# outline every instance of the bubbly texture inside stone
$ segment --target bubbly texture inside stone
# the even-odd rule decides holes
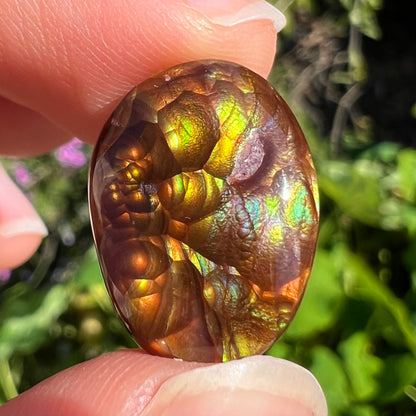
[[[94,151],[90,180],[90,204],[94,236],[105,281],[118,312],[141,347],[150,353],[189,360],[211,362],[225,361],[264,352],[284,331],[297,309],[309,276],[315,250],[318,225],[318,196],[315,173],[306,141],[290,109],[268,82],[248,69],[235,64],[219,61],[197,61],[176,66],[140,84],[125,97],[106,124]]]

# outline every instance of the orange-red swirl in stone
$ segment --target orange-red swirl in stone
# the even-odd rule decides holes
[[[90,180],[90,205],[94,235],[101,266],[110,295],[121,317],[141,347],[150,353],[189,360],[209,362],[225,361],[263,352],[279,337],[293,317],[301,299],[312,267],[318,228],[318,196],[315,172],[307,144],[299,126],[288,106],[268,82],[248,69],[233,63],[218,61],[197,61],[176,66],[153,77],[133,89],[122,101],[105,126],[94,152]]]

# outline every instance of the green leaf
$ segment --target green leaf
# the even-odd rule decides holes
[[[88,294],[87,298],[95,305],[99,306],[99,308],[107,313],[114,314],[114,306],[106,289],[96,252],[95,247],[91,246],[84,255],[83,261],[79,268],[74,280],[75,285],[77,285],[77,290],[84,293],[87,292]],[[74,303],[77,303],[78,299],[74,297]],[[87,307],[91,307],[91,303],[90,305]]]
[[[314,335],[331,327],[337,319],[343,304],[343,292],[339,277],[340,275],[329,252],[318,248],[313,269],[303,300],[295,318],[289,327],[285,336],[289,338],[306,338]]]
[[[379,380],[380,390],[378,396],[380,401],[384,403],[391,402],[395,400],[399,397],[405,394],[406,388],[416,382],[416,377],[415,358],[410,354],[403,354],[401,355],[396,355],[388,356],[384,361],[385,363],[384,370],[380,375]]]
[[[98,261],[96,251],[94,246],[91,246],[89,250],[85,253],[82,264],[81,264],[75,277],[74,281],[78,284],[83,288],[88,289],[98,284],[103,285],[103,280],[101,270]]]
[[[367,401],[371,399],[377,394],[378,386],[378,382],[377,377],[384,367],[383,360],[371,353],[374,348],[368,335],[363,332],[356,332],[351,336],[339,345],[339,350],[344,361],[344,365],[349,379],[353,395],[357,401]]]
[[[351,399],[349,384],[345,372],[343,368],[341,359],[332,351],[328,348],[323,346],[317,346],[312,351],[312,363],[309,369],[315,376],[323,389],[328,403],[328,414],[333,415],[338,415],[340,414],[349,407]]]
[[[397,340],[415,354],[416,344],[416,330],[411,320],[406,306],[403,301],[396,297],[389,288],[380,281],[377,276],[365,261],[364,259],[352,253],[346,248],[340,245],[334,252],[338,258],[339,264],[343,266],[344,273],[345,289],[348,295],[354,298],[372,302],[381,307],[390,314],[397,329],[402,336]]]
[[[287,344],[282,340],[277,340],[273,345],[267,352],[266,354],[269,355],[290,360],[292,358],[293,354],[292,347],[288,344]]]
[[[349,415],[360,416],[373,416],[378,414],[378,413],[377,409],[373,406],[364,404],[357,404],[352,406],[348,409],[348,413]]]
[[[398,161],[397,169],[399,177],[399,187],[401,194],[404,198],[410,202],[415,203],[416,201],[416,150],[409,148],[407,148],[400,151],[397,157],[397,163]]]
[[[353,218],[365,224],[378,227],[382,218],[379,208],[384,196],[380,187],[380,179],[383,177],[384,173],[380,165],[375,162],[362,160],[353,164],[351,163],[339,161],[329,161],[325,162],[319,172],[318,181],[320,188],[326,195],[333,199],[340,209]]]
[[[396,320],[392,313],[382,304],[374,304],[372,301],[373,307],[373,312],[372,316],[368,319],[366,327],[366,331],[374,338],[381,337],[387,342],[395,349],[403,349],[403,341],[404,341],[402,332],[400,328],[397,324]]]
[[[371,0],[360,0],[352,2],[352,9],[351,6],[351,2],[349,2],[350,16],[350,20],[352,24],[358,27],[363,34],[373,39],[378,40],[381,38],[381,30],[378,24],[376,12],[382,7],[381,1]]]
[[[0,328],[0,359],[6,360],[15,352],[29,354],[33,352],[49,339],[49,330],[51,326],[66,309],[68,304],[69,296],[67,288],[61,285],[56,285],[49,290],[41,293],[26,292],[25,297],[40,297],[39,306],[32,302],[32,308],[28,308],[24,314],[18,313],[12,313],[2,321]],[[3,306],[5,310],[9,308],[7,304]]]
[[[374,145],[369,148],[361,153],[360,157],[371,160],[378,160],[386,164],[392,164],[396,162],[397,156],[401,148],[400,144],[393,142],[387,141],[389,142],[381,142]]]

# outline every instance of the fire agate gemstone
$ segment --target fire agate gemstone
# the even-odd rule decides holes
[[[225,361],[263,352],[278,338],[292,319],[302,297],[314,257],[318,224],[318,196],[315,172],[308,147],[300,128],[288,106],[266,80],[244,67],[224,61],[197,61],[176,66],[153,77],[133,89],[123,100],[107,122],[94,151],[90,177],[90,205],[94,237],[106,285],[119,314],[141,347],[152,354],[205,362]]]

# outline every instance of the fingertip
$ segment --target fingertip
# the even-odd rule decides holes
[[[29,260],[36,251],[41,243],[43,238],[43,236],[37,233],[26,233],[17,236],[4,238],[0,235],[0,245],[2,248],[2,252],[0,256],[0,270],[14,269]],[[0,226],[0,234],[2,231]]]
[[[25,109],[41,115],[36,121],[32,113],[26,114],[34,126],[30,135],[22,136],[18,142],[26,149],[30,147],[23,143],[33,143],[33,136],[37,137],[36,128],[45,131],[44,121],[49,120],[62,132],[68,132],[91,143],[95,142],[104,123],[118,102],[131,88],[152,75],[174,65],[189,61],[203,59],[221,59],[235,62],[248,67],[266,78],[273,63],[276,45],[276,13],[268,12],[270,8],[265,1],[233,0],[231,6],[221,6],[211,13],[206,10],[209,2],[169,1],[159,1],[131,0],[122,2],[115,8],[112,3],[87,0],[80,2],[65,2],[56,7],[51,0],[52,7],[43,7],[41,12],[28,1],[3,7],[0,1],[0,27],[4,40],[2,47],[0,71],[0,94]],[[45,147],[53,145],[57,140],[41,140]],[[8,151],[20,151],[17,145]],[[21,42],[30,37],[31,43]]]
[[[143,415],[173,415],[177,414],[186,415],[207,415],[214,414],[232,416],[249,414],[264,415],[318,415],[323,416],[327,414],[327,407],[325,397],[319,384],[313,375],[306,369],[292,362],[267,356],[250,356],[242,359],[190,370],[171,377],[161,386],[143,413]]]
[[[216,25],[215,30],[208,30],[212,35],[217,37],[216,46],[225,52],[226,56],[219,59],[232,59],[237,63],[246,66],[266,78],[270,72],[274,59],[277,41],[277,35],[286,24],[286,19],[282,12],[268,2],[261,0],[214,0],[209,2],[202,0],[183,0],[204,17],[208,22]],[[216,51],[214,45],[214,50],[208,49],[209,53],[221,53],[220,49]],[[232,45],[232,50],[226,47]],[[208,27],[204,23],[201,27]],[[216,56],[209,56],[210,60]]]
[[[11,269],[20,265],[29,259],[38,248],[42,240],[47,234],[47,229],[43,222],[27,198],[9,177],[2,166],[0,164],[0,269]]]
[[[184,362],[149,355],[137,350],[122,350],[109,353],[77,365],[61,372],[47,379],[13,399],[0,408],[0,415],[19,415],[34,416],[87,414],[92,415],[123,415],[140,414],[165,380],[181,372],[189,370],[205,364]]]
[[[185,0],[186,2],[202,12],[213,21],[225,26],[233,26],[239,23],[244,22],[258,20],[267,20],[272,22],[275,29],[278,32],[282,30],[286,23],[286,19],[282,12],[268,2],[261,0],[212,0],[208,2],[205,0]]]
[[[148,355],[137,350],[124,350],[106,354],[63,371],[51,377],[7,403],[0,410],[0,415],[68,415],[79,414],[102,415],[114,414],[161,415],[209,415],[213,414],[224,415],[254,414],[263,415],[326,415],[327,411],[325,398],[321,389],[315,378],[304,368],[287,361],[265,356],[257,356],[220,364],[212,364],[187,362]]]

